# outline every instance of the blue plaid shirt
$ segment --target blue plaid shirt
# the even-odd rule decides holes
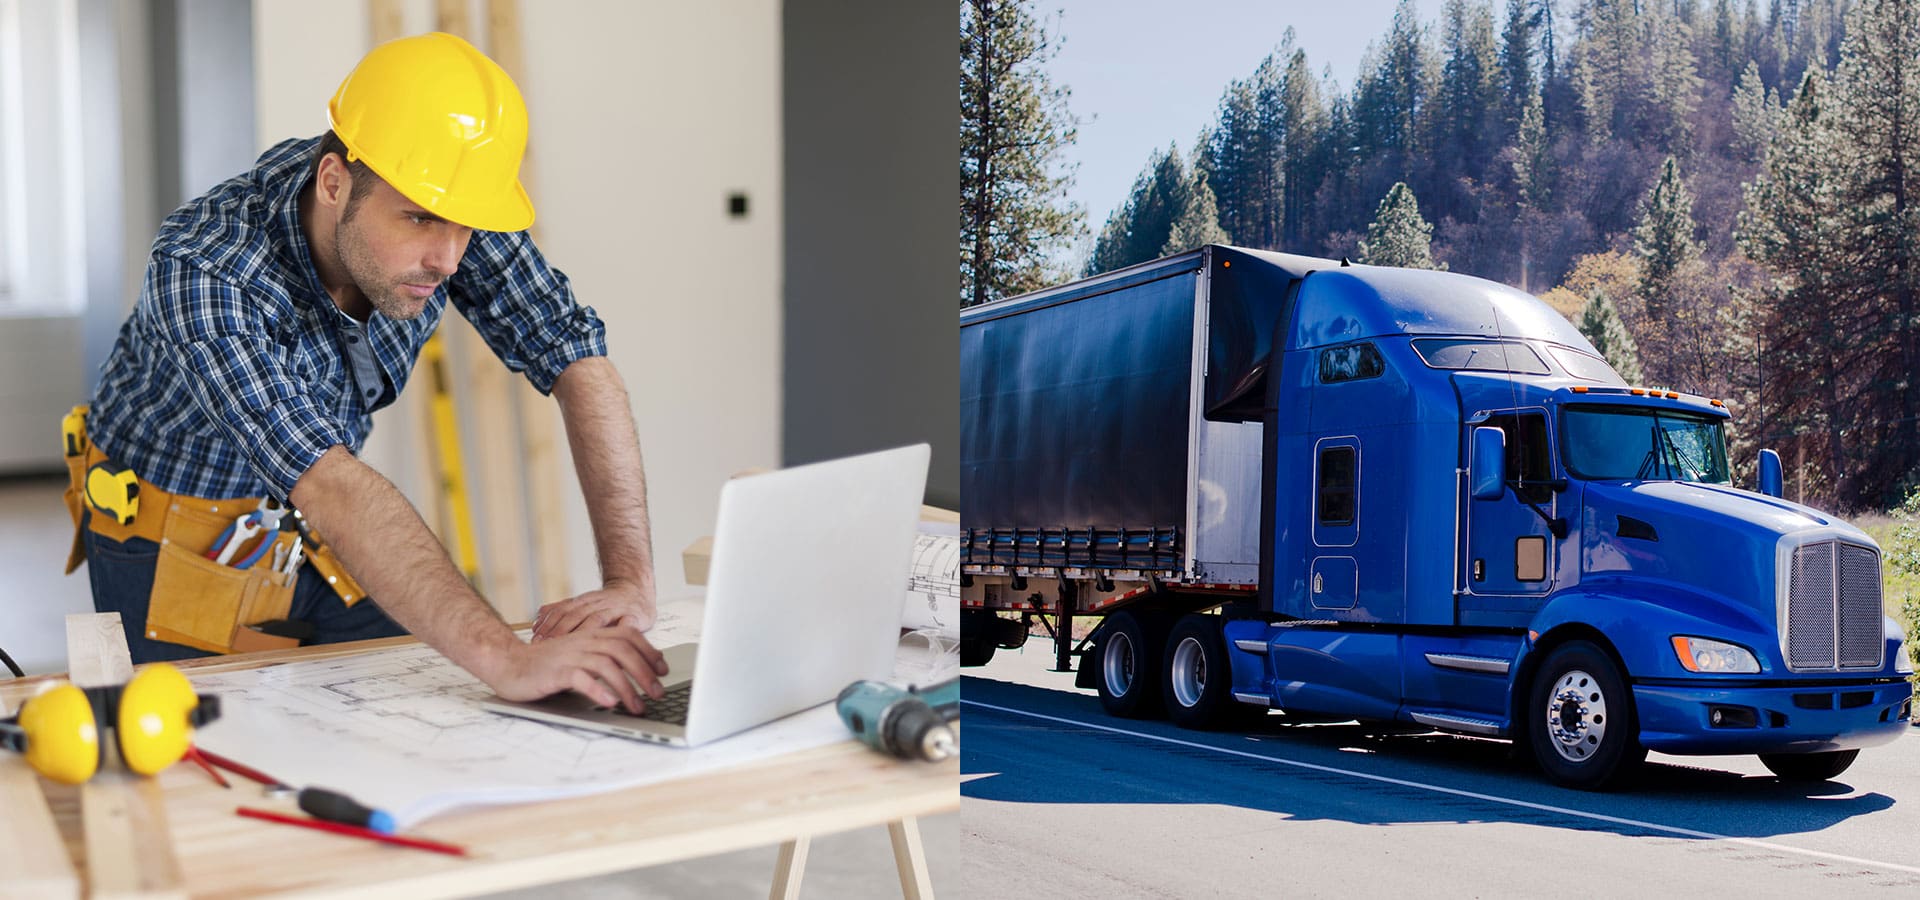
[[[605,352],[604,325],[591,308],[577,305],[567,277],[548,265],[527,234],[475,231],[459,267],[413,321],[396,321],[375,313],[362,325],[339,311],[321,285],[299,223],[298,196],[308,182],[319,138],[286,141],[265,152],[253,167],[168,216],[153,245],[142,294],[119,334],[92,402],[89,433],[105,455],[168,492],[213,499],[269,494],[284,499],[307,469],[336,443],[358,454],[372,428],[371,413],[397,396],[450,300],[501,360],[545,395],[569,363]]]

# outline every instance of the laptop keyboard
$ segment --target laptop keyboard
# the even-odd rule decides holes
[[[688,682],[667,690],[661,699],[655,700],[642,695],[646,705],[643,712],[633,718],[657,721],[669,724],[682,725],[686,723],[688,704],[692,683]],[[624,709],[616,707],[615,710],[624,713]]]

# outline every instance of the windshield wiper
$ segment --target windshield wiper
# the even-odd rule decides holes
[[[1703,474],[1688,465],[1685,457],[1674,442],[1670,433],[1664,429],[1659,427],[1660,418],[1655,416],[1655,429],[1666,450],[1671,452],[1674,465],[1679,468],[1683,477],[1691,476],[1692,480],[1698,482],[1705,480]]]

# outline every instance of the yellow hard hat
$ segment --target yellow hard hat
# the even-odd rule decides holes
[[[532,225],[535,211],[518,175],[529,131],[523,98],[509,75],[470,43],[452,35],[437,32],[385,42],[368,53],[342,83],[328,105],[329,125],[349,150],[349,160],[362,162],[411,201],[444,219],[482,231],[521,231]]]

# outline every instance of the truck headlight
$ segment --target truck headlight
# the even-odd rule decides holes
[[[1898,650],[1895,662],[1895,672],[1901,674],[1914,674],[1915,667],[1908,647],[1903,643],[1898,646]]]
[[[1759,665],[1753,654],[1745,648],[1721,641],[1691,636],[1673,636],[1671,641],[1681,665],[1690,672],[1709,673],[1760,673]]]

